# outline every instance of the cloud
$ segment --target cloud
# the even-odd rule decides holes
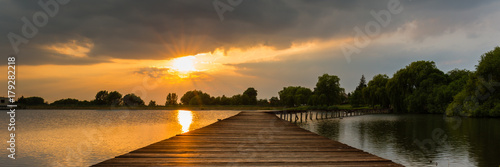
[[[59,13],[54,17],[50,17],[47,25],[40,28],[38,34],[26,44],[21,45],[19,55],[24,64],[90,64],[104,62],[114,58],[123,59],[167,59],[200,53],[211,52],[218,48],[226,50],[233,48],[247,49],[255,46],[264,45],[279,49],[286,49],[294,44],[314,40],[329,40],[333,38],[344,38],[353,36],[353,26],[363,26],[369,21],[374,20],[369,11],[386,9],[387,1],[366,1],[316,0],[312,1],[298,0],[245,0],[232,11],[224,13],[224,21],[220,21],[213,6],[212,1],[198,0],[144,1],[140,3],[130,0],[87,0],[85,1],[71,1],[68,5],[60,6]],[[499,5],[495,0],[481,1],[438,1],[401,1],[405,11],[392,18],[390,25],[382,30],[382,33],[391,33],[407,23],[415,21],[416,25],[412,38],[418,41],[460,29],[471,28],[477,19],[494,11]],[[0,33],[5,35],[10,32],[21,34],[22,23],[20,18],[25,16],[30,19],[34,12],[42,10],[36,1],[12,1],[0,1]],[[63,43],[83,40],[93,44],[84,58],[78,56],[68,57],[69,53],[59,53],[45,50],[38,46],[52,46]],[[4,53],[11,54],[13,50],[7,38],[2,38],[0,48]]]
[[[209,81],[213,80],[213,76],[206,72],[200,71],[184,72],[180,72],[174,69],[169,68],[165,67],[143,67],[133,72],[133,73],[146,76],[152,78],[159,79],[163,79],[168,81],[177,83],[186,80],[188,80],[192,82],[202,82]]]
[[[148,76],[152,78],[160,78],[168,76],[170,76],[169,71],[171,69],[167,68],[151,67],[146,67],[142,68],[138,69],[140,70],[134,71],[134,73]]]

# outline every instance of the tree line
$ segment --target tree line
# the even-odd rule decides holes
[[[49,104],[41,97],[34,96],[32,97],[23,97],[18,98],[17,103],[22,106],[41,106],[45,105],[58,106],[146,106],[144,101],[138,96],[132,93],[124,96],[120,93],[116,91],[109,91],[103,90],[96,93],[94,100],[89,101],[85,100],[81,101],[77,99],[68,98],[57,100]],[[257,100],[257,92],[254,88],[250,87],[241,94],[235,95],[231,97],[226,97],[225,95],[217,97],[210,96],[210,95],[199,90],[187,91],[180,99],[180,104],[177,93],[167,93],[165,106],[186,105],[270,105],[271,103],[266,99]],[[151,100],[147,106],[158,106],[154,100]],[[274,104],[278,104],[276,101]]]
[[[270,106],[285,106],[289,107],[309,105],[314,105],[329,106],[339,104],[347,99],[343,88],[341,88],[339,83],[340,79],[334,75],[324,74],[318,78],[318,82],[314,91],[304,87],[295,87],[293,86],[285,87],[278,93],[280,97],[273,97],[269,99],[257,99],[258,91],[251,86],[242,93],[228,97],[224,95],[215,97],[208,94],[200,90],[194,90],[186,92],[179,100],[177,93],[169,93],[166,97],[165,106],[186,105],[196,106],[209,105],[247,105]],[[49,104],[41,97],[20,97],[17,101],[18,105],[25,106],[50,105],[53,106],[146,106],[145,102],[138,96],[132,93],[124,96],[120,93],[116,91],[109,91],[103,90],[96,93],[94,100],[88,101],[87,100],[81,101],[77,99],[69,98],[57,100]],[[147,106],[157,106],[156,101],[151,100]]]
[[[300,86],[288,86],[278,92],[278,97],[273,97],[269,99],[257,99],[258,91],[251,87],[247,89],[242,93],[228,97],[224,95],[216,97],[210,95],[200,90],[188,91],[179,99],[176,93],[169,93],[166,97],[166,106],[179,105],[250,105],[296,107],[304,109],[335,109],[338,104],[349,104],[354,107],[388,108],[397,113],[445,113],[450,116],[456,115],[465,116],[500,116],[500,90],[497,90],[500,83],[500,46],[482,55],[475,71],[455,69],[445,73],[437,68],[433,61],[415,61],[393,74],[392,78],[385,74],[376,74],[367,84],[364,74],[355,90],[346,94],[344,88],[340,87],[340,78],[334,75],[326,74],[319,76],[315,88],[311,89]],[[108,106],[112,105],[135,106],[145,106],[144,100],[134,94],[129,94],[122,96],[118,91],[98,91],[93,101],[81,101],[69,98],[58,100],[48,104],[40,97],[18,98],[19,105],[52,105],[56,106],[69,105],[75,105],[86,106],[91,105]],[[156,102],[151,100],[147,106],[157,106]]]
[[[498,90],[500,83],[500,48],[496,47],[495,49],[482,55],[478,65],[476,65],[476,71],[472,71],[455,69],[445,73],[438,69],[433,61],[419,61],[413,62],[404,68],[399,70],[390,78],[384,74],[379,74],[366,84],[363,75],[358,86],[353,92],[348,94],[351,105],[356,106],[368,105],[372,107],[390,108],[397,113],[444,113],[449,116],[500,117],[500,90]]]

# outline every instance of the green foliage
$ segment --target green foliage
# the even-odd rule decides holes
[[[208,93],[203,93],[202,91],[194,90],[193,91],[189,91],[184,94],[181,99],[182,104],[187,105],[209,105],[211,100],[210,95],[206,94]]]
[[[239,104],[244,105],[250,105],[251,101],[252,101],[250,97],[248,95],[244,94],[240,96],[241,98],[241,103]],[[237,105],[236,103],[235,105]]]
[[[494,108],[489,111],[489,116],[498,117],[500,117],[500,102],[497,101],[494,106]]]
[[[289,87],[285,87],[278,93],[281,101],[283,105],[291,107],[294,106],[306,105],[308,103],[309,99],[312,94],[312,91],[308,88],[297,86],[299,87],[290,86]]]
[[[362,90],[363,94],[366,103],[372,106],[372,108],[376,106],[376,105],[380,105],[383,108],[388,108],[390,103],[388,97],[388,93],[386,89],[387,82],[389,81],[389,77],[387,75],[383,74],[379,74],[375,76],[374,76],[372,80],[370,81],[369,82],[367,87]]]
[[[333,110],[337,110],[340,108],[336,106],[329,106],[328,105],[327,110],[331,111]]]
[[[96,94],[95,99],[93,102],[94,104],[99,105],[105,105],[106,103],[106,97],[108,96],[109,92],[105,90],[102,90],[100,91]]]
[[[337,110],[340,108],[337,106],[332,106],[321,105],[317,106],[300,106],[292,108],[288,108],[284,110],[289,111],[297,111],[314,110],[323,110],[330,111]],[[351,109],[350,107],[349,109]]]
[[[314,95],[315,93],[318,97],[317,104],[315,105],[330,105],[339,104],[342,102],[344,91],[344,89],[340,87],[340,82],[339,84],[340,78],[336,77],[338,76],[325,74],[319,77],[318,76],[318,81],[314,90]]]
[[[499,108],[500,102],[500,93],[498,89],[500,85],[500,47],[496,47],[495,49],[482,55],[478,65],[476,67],[476,72],[469,77],[463,90],[453,98],[453,102],[447,106],[446,115],[474,116],[476,117],[493,116],[495,117],[500,116]]]
[[[363,97],[362,90],[355,90],[350,97],[349,101],[350,103],[353,107],[357,107],[361,106],[364,102],[362,101],[364,101]]]
[[[31,97],[24,98],[22,95],[17,101],[18,104],[24,106],[31,106],[42,105],[46,105],[46,104],[43,98],[35,96]]]
[[[365,100],[363,92],[363,90],[367,87],[366,82],[364,75],[363,74],[358,85],[355,90],[351,95],[349,100],[351,104],[353,107],[357,107],[362,105],[365,104]]]
[[[257,90],[251,87],[245,90],[242,94],[233,95],[233,96],[228,98],[225,95],[217,97],[209,97],[211,98],[204,100],[206,101],[201,100],[204,102],[208,102],[204,105],[268,105],[263,99],[259,100],[257,98]],[[193,104],[200,104],[197,102],[193,102]]]
[[[278,97],[271,97],[269,101],[270,105],[273,106],[279,106],[280,104],[280,99],[279,101]]]
[[[495,49],[482,55],[478,65],[476,67],[476,72],[479,77],[495,81],[500,81],[500,47],[496,47]]]
[[[176,93],[169,93],[166,98],[166,102],[165,104],[166,106],[171,105],[177,105],[178,97]]]
[[[111,105],[115,106],[120,105],[122,100],[122,96],[119,92],[115,91],[109,92],[105,90],[101,90],[95,95],[95,99],[90,102],[91,103],[86,105],[104,105],[111,106]]]
[[[143,100],[138,96],[136,96],[136,95],[132,93],[133,94],[128,94],[123,97],[122,102],[123,100],[123,105],[128,106],[144,106],[145,104]]]
[[[149,101],[148,106],[152,107],[157,106],[156,101],[150,100],[150,103]]]
[[[243,103],[242,96],[243,95],[239,94],[237,95],[233,95],[230,99],[230,104],[233,105],[241,105]]]
[[[248,101],[246,98],[246,97],[245,98],[243,103],[246,103],[248,105],[256,105],[257,103],[257,90],[256,90],[252,87],[248,88],[248,89],[244,91],[243,95],[248,97]]]
[[[224,94],[220,99],[220,103],[217,104],[222,105],[230,105],[231,103],[231,99],[226,97]]]
[[[463,70],[455,69],[450,71],[445,75],[447,75],[447,79],[449,83],[446,85],[434,86],[432,93],[428,97],[426,105],[429,113],[442,113],[446,111],[447,107],[453,100],[453,96],[457,95],[465,86],[469,77],[472,73],[467,70]]]
[[[318,97],[319,99],[318,95],[314,94],[312,94],[309,99],[308,101],[308,105],[313,106],[319,105]]]
[[[270,104],[268,100],[266,99],[261,99],[257,101],[257,105],[262,106],[269,106]]]
[[[106,96],[105,100],[107,105],[120,105],[122,97],[122,96],[119,92],[115,91],[112,92],[111,92]]]
[[[76,99],[68,98],[64,99],[62,99],[55,101],[49,105],[79,105],[80,101]]]
[[[431,61],[416,61],[395,73],[393,77],[387,83],[386,88],[388,92],[390,102],[395,112],[404,113],[418,113],[429,112],[429,108],[427,104],[427,100],[432,93],[435,87],[447,84],[447,76],[435,66],[435,63]]]

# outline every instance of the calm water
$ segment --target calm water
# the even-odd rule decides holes
[[[16,116],[16,160],[12,160],[6,157],[8,150],[4,149],[3,154],[0,159],[0,166],[87,166],[128,152],[175,135],[205,126],[238,113],[238,111],[132,111],[61,110],[20,110]],[[367,115],[337,119],[333,119],[298,123],[301,127],[327,137],[347,144],[365,151],[407,166],[437,166],[475,166],[492,166],[496,167],[500,165],[500,119],[454,118],[447,118],[437,115]],[[8,141],[8,133],[6,129],[0,131],[1,140]],[[8,114],[1,114],[0,119],[8,121]],[[4,142],[4,147],[9,146]]]
[[[112,111],[104,110],[100,111],[92,110],[21,110],[16,113],[16,161],[6,157],[8,144],[4,142],[0,162],[0,166],[88,166],[148,145],[184,132],[205,126],[238,113],[238,111],[185,111],[181,110],[159,111]],[[9,134],[6,128],[0,131],[0,138],[5,141],[9,140]],[[6,127],[9,119],[7,114],[1,114],[0,118]]]
[[[310,120],[306,123],[297,123],[302,127],[316,133],[341,142],[381,157],[389,159],[406,166],[437,166],[449,167],[466,166],[475,166],[496,167],[500,166],[500,119],[474,118],[448,118],[438,115],[385,115],[370,115],[315,121]]]

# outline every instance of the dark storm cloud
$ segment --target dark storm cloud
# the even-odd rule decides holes
[[[111,58],[138,59],[163,59],[186,55],[212,51],[216,48],[246,48],[262,44],[281,49],[287,48],[294,42],[301,42],[313,39],[328,39],[354,36],[353,27],[357,26],[362,27],[369,21],[374,20],[370,14],[371,9],[377,11],[387,8],[387,1],[367,1],[315,0],[311,1],[299,0],[245,0],[232,11],[224,13],[224,21],[220,21],[211,0],[145,1],[119,0],[73,0],[68,4],[60,6],[58,14],[50,18],[46,26],[39,28],[39,33],[26,44],[21,44],[18,57],[26,64],[90,64],[107,61]],[[413,1],[400,1],[404,8],[401,14],[393,16],[389,26],[382,29],[382,33],[393,32],[406,23],[416,21],[417,29],[413,35],[414,39],[421,40],[429,36],[439,35],[446,31],[467,27],[490,10],[484,10],[492,1],[470,1],[466,0],[452,1],[419,1]],[[42,10],[37,1],[12,1],[0,1],[0,33],[4,36],[0,41],[0,49],[6,55],[14,52],[6,36],[10,32],[20,34],[23,23],[20,18],[25,17],[31,20],[34,13]],[[46,49],[47,46],[70,41],[90,41],[94,46],[87,52],[88,57],[75,57]]]

